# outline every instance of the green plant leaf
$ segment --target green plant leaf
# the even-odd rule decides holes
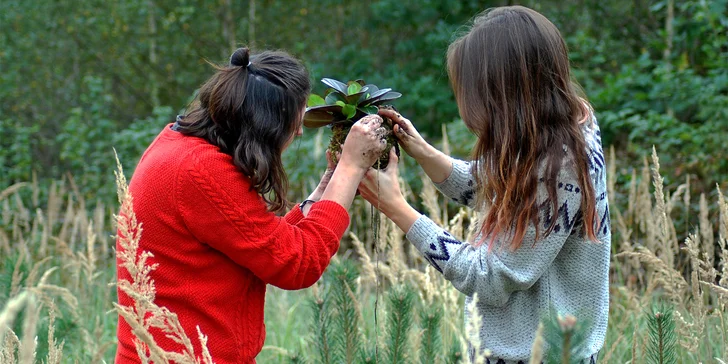
[[[359,103],[363,103],[366,105],[372,104],[374,102],[385,96],[385,95],[391,91],[391,88],[385,88],[383,89],[375,89],[373,92],[371,89],[369,90],[371,93],[366,100],[363,100]]]
[[[334,79],[327,78],[323,78],[322,81],[324,84],[343,94],[347,94],[347,85],[342,82],[338,81]]]
[[[346,106],[346,105],[345,101],[342,101],[340,100],[335,102],[335,105],[342,107],[342,108]]]
[[[346,117],[347,119],[351,119],[356,113],[356,107],[352,105],[348,104],[347,104],[343,107],[342,112]]]
[[[333,91],[326,96],[325,101],[327,105],[335,105],[338,101],[345,102],[346,100],[345,96],[338,92],[334,91]]]
[[[375,105],[381,105],[386,102],[389,101],[396,99],[402,96],[401,93],[391,91],[382,96],[376,101],[370,104]]]
[[[361,91],[362,87],[363,86],[358,83],[354,82],[348,85],[347,91],[347,95],[353,95],[358,93]]]
[[[378,108],[377,106],[373,106],[369,105],[371,106],[367,106],[359,107],[358,109],[363,112],[367,114],[377,114],[378,110]]]
[[[369,92],[365,89],[363,89],[359,92],[352,94],[346,96],[346,103],[354,105],[358,105],[360,99]]]
[[[329,111],[324,108],[317,109],[308,109],[304,115],[304,126],[311,128],[316,128],[328,125],[336,120],[336,117],[332,111]]]
[[[310,107],[325,105],[326,105],[326,101],[320,96],[315,94],[311,94],[308,99],[307,106]]]

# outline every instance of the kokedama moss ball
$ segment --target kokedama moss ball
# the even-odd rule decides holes
[[[386,137],[387,145],[377,162],[374,163],[373,168],[378,169],[382,169],[386,168],[389,162],[389,155],[390,151],[394,146],[397,156],[400,156],[400,150],[393,132],[393,121],[387,118],[383,118],[382,126],[387,130]],[[330,151],[335,163],[338,163],[337,154],[342,152],[342,145],[343,145],[352,126],[348,124],[336,124],[332,126],[332,137],[328,148]]]

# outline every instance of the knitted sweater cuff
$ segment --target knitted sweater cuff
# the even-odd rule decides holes
[[[342,238],[350,222],[350,217],[347,210],[342,206],[334,201],[326,200],[322,200],[312,204],[309,212],[305,219],[314,219],[318,221],[323,225],[328,227],[335,233],[339,240]]]
[[[441,233],[444,230],[426,216],[421,215],[414,223],[406,234],[406,238],[415,245],[415,246],[419,251],[424,252],[423,247],[431,239]]]
[[[304,217],[304,216],[298,204],[297,204],[285,215],[285,219],[289,224],[294,225],[301,221]]]
[[[439,183],[435,183],[436,188],[445,195],[459,203],[470,207],[474,202],[474,182],[471,170],[471,164],[465,161],[453,158],[451,158],[453,168],[449,176],[443,181]]]

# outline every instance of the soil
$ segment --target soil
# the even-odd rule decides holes
[[[381,155],[378,161],[374,163],[373,168],[378,169],[383,169],[387,167],[389,160],[389,152],[393,146],[398,157],[400,152],[397,140],[392,130],[393,124],[391,120],[385,117],[382,125],[387,131],[386,138],[387,146]],[[337,124],[332,126],[332,135],[329,146],[330,151],[335,163],[338,162],[336,158],[337,154],[341,152],[343,143],[344,143],[352,125],[348,124]]]

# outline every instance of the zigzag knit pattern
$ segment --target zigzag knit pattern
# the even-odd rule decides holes
[[[475,247],[469,243],[460,241],[425,216],[420,216],[407,233],[407,237],[423,255],[425,259],[460,291],[467,295],[466,301],[471,302],[476,294],[478,298],[477,308],[482,320],[480,340],[496,359],[490,363],[514,364],[528,361],[535,331],[543,315],[568,314],[590,323],[586,342],[587,350],[582,357],[588,360],[602,348],[606,332],[609,300],[608,281],[611,239],[609,210],[606,188],[606,168],[598,124],[592,114],[592,119],[581,127],[587,143],[586,154],[596,198],[599,242],[592,242],[586,238],[581,201],[581,188],[567,156],[564,166],[557,176],[557,211],[553,211],[544,183],[539,183],[537,199],[540,211],[541,232],[547,229],[556,218],[556,225],[550,234],[536,241],[536,226],[528,226],[522,247],[513,252],[505,248],[495,248],[489,252],[487,246]],[[474,207],[475,185],[470,163],[453,159],[453,171],[445,181],[435,185],[442,193],[465,206]]]

